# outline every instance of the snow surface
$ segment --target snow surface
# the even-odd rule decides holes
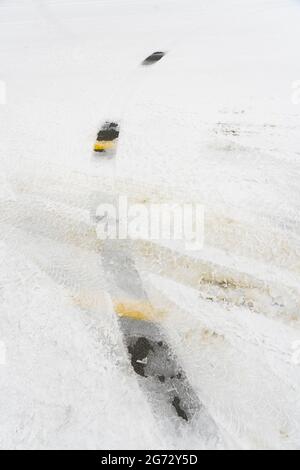
[[[153,305],[167,312],[161,322],[197,394],[218,425],[224,447],[239,449],[300,449],[300,366],[299,355],[300,189],[299,108],[292,101],[292,83],[300,79],[300,64],[297,60],[300,37],[300,2],[295,0],[30,0],[1,0],[0,5],[0,80],[6,83],[7,103],[0,106],[0,339],[6,346],[6,364],[0,363],[0,447],[12,449],[201,448],[208,445],[200,440],[197,425],[176,428],[151,408],[151,397],[144,394],[131,368],[105,284],[105,274],[99,260],[99,247],[90,214],[104,194],[125,193],[134,201],[193,201],[206,205],[206,243],[203,252],[194,255],[164,243],[137,242],[133,248],[136,261]],[[117,163],[95,161],[90,152],[100,123],[109,116],[123,119]],[[152,68],[142,69],[138,64],[154,50],[168,50],[167,56]]]

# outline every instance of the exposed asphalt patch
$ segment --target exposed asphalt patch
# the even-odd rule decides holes
[[[128,349],[131,356],[131,363],[136,373],[141,376],[145,378],[145,368],[147,364],[148,358],[150,351],[153,351],[150,341],[143,337],[139,337],[135,344],[129,344]]]
[[[120,131],[119,126],[117,123],[113,122],[105,122],[101,129],[100,130],[97,137],[97,141],[103,141],[105,142],[112,141],[118,138],[119,136]]]
[[[148,57],[142,62],[142,65],[151,65],[158,62],[159,61],[166,55],[166,52],[155,52]]]
[[[156,389],[156,393],[164,397],[165,401],[169,403],[179,418],[187,422],[191,420],[200,408],[200,404],[197,397],[191,387],[184,372],[179,365],[176,357],[172,350],[163,336],[158,326],[150,322],[147,322],[125,318],[120,318],[120,322],[132,366],[136,374],[149,381],[149,385],[150,389]]]
[[[188,418],[185,412],[181,407],[180,405],[181,401],[179,397],[177,396],[175,396],[173,401],[172,404],[176,411],[178,415],[178,416],[187,421],[188,421]]]
[[[136,318],[128,312],[122,312],[118,319],[133,370],[140,378],[140,383],[151,395],[151,400],[158,408],[166,406],[172,415],[176,414],[179,419],[189,422],[198,413],[202,406],[175,354],[165,335],[161,326],[153,321]],[[130,246],[127,241],[106,240],[102,249],[102,265],[106,273],[106,281],[112,298],[121,302],[125,297],[130,306],[129,298],[142,308],[150,304],[147,294],[144,289],[143,283],[132,256]]]
[[[147,395],[153,411],[160,416],[165,416],[177,428],[178,424],[193,425],[193,421],[197,420],[201,439],[207,440],[219,434],[216,423],[200,400],[181,365],[179,360],[161,324],[150,319],[142,319],[132,315],[130,309],[121,312],[121,314],[115,309],[116,314],[118,314],[118,322],[128,354],[128,358],[133,371],[138,379],[139,385]],[[105,270],[107,289],[115,305],[122,303],[133,305],[133,310],[146,308],[151,305],[140,274],[134,258],[132,248],[134,242],[126,240],[108,240],[103,243],[101,254],[101,266]]]

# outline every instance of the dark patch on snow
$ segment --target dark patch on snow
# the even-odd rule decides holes
[[[119,126],[117,123],[113,122],[105,122],[98,134],[97,139],[98,141],[102,141],[106,142],[108,141],[112,141],[118,138],[120,133]]]
[[[167,342],[154,336],[161,336],[156,325],[138,320],[122,319],[127,346],[132,366],[136,373],[151,383],[151,380],[158,384],[157,393],[164,395],[167,400],[176,411],[178,417],[189,422],[200,407],[199,401],[189,386],[186,375],[178,364],[174,354]],[[144,330],[144,335],[140,333]]]
[[[159,61],[167,54],[164,52],[155,52],[148,57],[142,62],[142,65],[151,65],[158,62]]]
[[[176,411],[179,417],[185,420],[186,421],[188,421],[188,419],[187,415],[183,409],[182,409],[180,405],[181,401],[179,397],[177,396],[175,396],[173,400],[172,404]]]
[[[168,344],[168,340],[161,325],[149,321],[136,319],[129,316],[119,316],[118,320],[128,353],[128,358],[139,379],[139,383],[151,396],[151,404],[157,413],[165,412],[179,420],[190,421],[198,414],[202,406],[185,373],[179,363],[173,348]],[[106,281],[112,297],[119,300],[126,294],[128,299],[132,299],[146,305],[151,305],[144,289],[143,282],[136,266],[134,258],[131,254],[131,243],[107,239],[103,246],[101,260],[106,273]]]
[[[128,349],[131,356],[131,363],[136,373],[141,376],[145,378],[145,368],[147,364],[150,351],[153,351],[150,341],[144,337],[140,337],[134,344],[129,345]]]

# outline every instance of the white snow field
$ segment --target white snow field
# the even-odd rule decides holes
[[[0,449],[187,449],[218,448],[243,449],[300,449],[300,138],[300,97],[295,88],[300,78],[300,0],[0,0],[0,342]],[[160,322],[197,395],[217,425],[216,440],[204,440],[200,422],[176,425],[151,406],[151,394],[146,394],[130,364],[106,283],[91,211],[101,199],[118,193],[126,194],[133,201],[156,201],[197,202],[206,206],[205,247],[200,253],[187,252],[164,243],[137,242],[133,244],[134,259],[153,305],[164,312]],[[91,153],[100,122],[113,115],[123,120],[116,164]],[[138,67],[144,58],[156,50],[168,51],[165,58],[149,68]]]

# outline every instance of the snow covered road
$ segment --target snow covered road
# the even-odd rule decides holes
[[[107,288],[107,272],[101,261],[102,245],[96,235],[93,217],[96,205],[120,193],[128,196],[132,202],[200,202],[206,209],[204,250],[194,255],[163,242],[134,242],[129,246],[148,298],[160,314],[159,320],[198,397],[216,423],[223,447],[259,449],[300,449],[300,326],[300,237],[300,160],[299,140],[300,108],[293,99],[293,83],[300,79],[298,56],[300,4],[297,0],[185,0],[61,0],[1,0],[0,5],[0,79],[6,90],[6,103],[0,105],[0,339],[6,347],[5,361],[0,362],[0,448],[51,448],[134,448],[174,449],[215,447],[215,441],[205,442],[199,422],[174,427],[170,419],[151,407],[151,394],[145,393],[132,369]],[[116,116],[123,119],[117,161],[97,160],[91,151],[101,121]],[[156,50],[168,51],[165,59],[149,69],[138,68],[143,59]]]

